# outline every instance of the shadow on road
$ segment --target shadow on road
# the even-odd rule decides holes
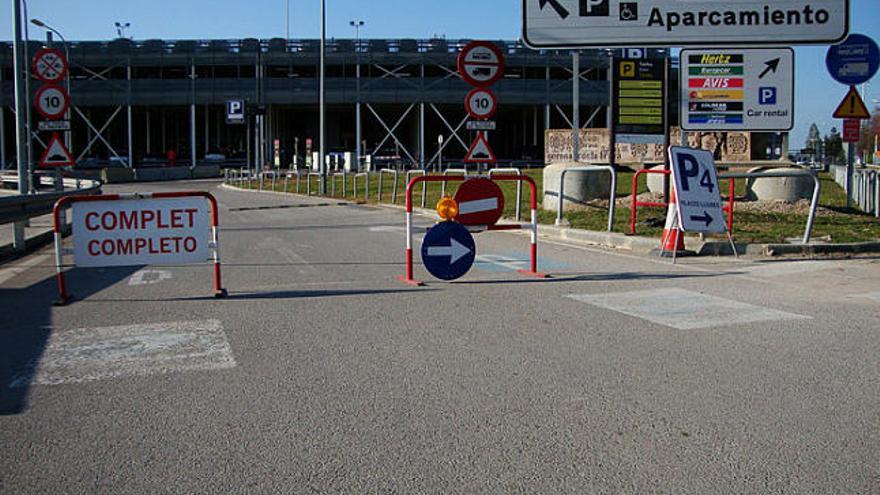
[[[0,415],[19,414],[25,410],[34,372],[38,367],[52,331],[52,304],[59,294],[56,279],[54,275],[23,289],[0,289],[0,312],[4,321],[0,327]],[[76,300],[82,300],[129,277],[142,267],[128,267],[100,270],[75,268],[66,272],[67,283]]]
[[[272,231],[297,231],[320,230],[367,230],[371,228],[381,228],[394,227],[385,222],[381,224],[367,224],[345,225],[315,225],[293,226],[281,227],[273,226],[233,227],[225,227],[221,230],[225,233],[233,232]],[[402,236],[404,232],[402,226],[399,232]],[[376,232],[380,234],[385,232]]]
[[[201,296],[147,299],[92,299],[83,302],[97,303],[118,302],[174,302],[201,301],[250,300],[300,299],[310,298],[341,297],[369,295],[398,294],[419,294],[436,290],[390,289],[363,290],[358,289],[350,290],[312,290],[290,291],[258,292],[252,292],[230,293],[225,299],[218,299],[211,296]]]
[[[723,273],[680,273],[676,274],[665,273],[623,272],[621,273],[600,273],[578,274],[553,274],[551,278],[544,279],[523,277],[519,279],[491,280],[470,280],[450,282],[457,285],[479,285],[545,283],[600,282],[637,280],[669,280],[693,278],[707,278],[745,274],[741,272],[733,273],[729,272]]]

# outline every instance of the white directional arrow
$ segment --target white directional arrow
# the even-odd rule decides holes
[[[450,246],[434,246],[436,247],[429,246],[427,252],[428,256],[433,257],[450,256],[450,264],[454,264],[463,257],[471,253],[471,250],[454,239],[450,239]]]

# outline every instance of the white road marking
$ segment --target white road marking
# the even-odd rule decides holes
[[[8,384],[9,388],[25,387],[30,384],[53,385],[68,383],[81,383],[99,380],[199,370],[217,370],[233,368],[237,365],[219,320],[207,320],[191,322],[176,322],[79,329],[53,332],[46,349],[42,356],[32,363],[28,371]]]
[[[530,261],[526,260],[514,260],[509,257],[489,254],[490,255],[478,255],[476,258],[477,263],[486,263],[497,266],[503,269],[513,271],[517,271],[521,269],[528,269],[530,266]]]
[[[317,268],[315,267],[295,250],[278,237],[270,236],[263,239],[258,245],[259,248],[275,251],[288,263],[294,266],[294,267],[299,274],[313,274],[318,272]]]
[[[874,292],[872,293],[868,293],[856,294],[849,296],[855,298],[860,298],[869,299],[878,302],[880,302],[880,292]]]
[[[843,267],[844,263],[837,261],[813,260],[807,261],[781,261],[760,263],[749,266],[736,266],[735,269],[739,271],[745,271],[756,277],[777,277],[836,269]]]
[[[49,255],[41,255],[28,258],[14,266],[4,268],[0,269],[0,286],[20,274],[26,271],[30,268],[39,264],[48,259]]]
[[[150,285],[159,283],[165,280],[170,280],[172,276],[171,272],[159,270],[149,270],[145,269],[137,272],[129,278],[128,286]]]
[[[374,226],[369,228],[369,232],[376,233],[387,233],[391,232],[394,233],[401,232],[405,232],[405,227],[399,226]]]
[[[616,293],[569,295],[572,299],[646,320],[662,325],[683,330],[727,326],[750,323],[787,320],[803,320],[811,317],[755,306],[740,302],[675,288]]]

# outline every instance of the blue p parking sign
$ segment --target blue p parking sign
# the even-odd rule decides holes
[[[226,101],[226,118],[227,124],[241,124],[245,123],[246,115],[246,110],[245,101],[240,99]]]

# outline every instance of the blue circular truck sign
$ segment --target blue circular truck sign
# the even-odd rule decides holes
[[[870,37],[859,34],[851,34],[843,43],[831,46],[826,57],[826,65],[831,76],[840,83],[848,85],[858,85],[869,81],[877,72],[880,65],[880,50],[875,42]]]
[[[471,268],[475,259],[475,242],[470,232],[459,223],[448,221],[439,223],[430,229],[422,242],[421,254],[423,263],[428,272],[437,278],[443,280],[455,280],[465,275]]]

